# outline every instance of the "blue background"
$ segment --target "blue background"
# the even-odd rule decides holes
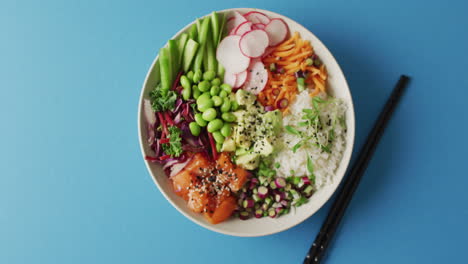
[[[342,67],[353,94],[357,119],[356,154],[400,74],[405,73],[414,78],[388,127],[346,215],[327,258],[329,263],[465,263],[468,232],[467,121],[468,25],[466,1],[356,1],[352,0],[290,1],[204,1],[193,6],[187,1],[87,1],[4,1],[0,2],[0,239],[0,263],[221,263],[300,263],[319,229],[330,204],[302,224],[282,233],[262,238],[241,238],[226,236],[203,229],[182,216],[163,197],[152,182],[141,157],[137,134],[137,107],[141,86],[148,69],[159,48],[177,31],[195,18],[215,10],[239,6],[269,9],[291,17],[311,30],[329,47]]]

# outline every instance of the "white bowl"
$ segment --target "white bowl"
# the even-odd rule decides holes
[[[288,214],[274,219],[268,217],[257,219],[255,218],[244,221],[236,218],[232,218],[226,221],[216,225],[208,223],[201,214],[193,213],[187,206],[185,201],[174,193],[169,180],[164,173],[160,165],[145,161],[147,167],[155,183],[166,199],[180,212],[186,217],[198,224],[210,230],[229,235],[247,237],[264,236],[280,232],[288,229],[302,222],[317,212],[328,200],[337,188],[343,177],[348,166],[351,156],[353,148],[355,133],[355,122],[354,109],[351,95],[346,81],[341,69],[332,54],[318,38],[308,30],[301,25],[289,18],[273,12],[265,10],[248,8],[235,8],[219,11],[219,13],[237,11],[244,13],[251,11],[260,11],[273,18],[282,18],[288,25],[291,32],[298,31],[302,38],[310,41],[316,53],[321,59],[326,66],[328,71],[328,77],[327,86],[329,91],[335,96],[344,100],[348,108],[346,114],[347,129],[346,142],[346,147],[341,161],[336,171],[333,183],[319,190],[311,197],[309,202],[305,204]],[[153,89],[158,81],[155,72],[157,56],[154,61],[148,72],[142,88],[139,105],[138,118],[139,140],[143,157],[147,154],[152,155],[151,151],[147,143],[146,123],[143,115],[142,104],[144,98],[148,96],[148,92]],[[172,37],[176,39],[179,35],[188,30],[193,23],[190,23]]]

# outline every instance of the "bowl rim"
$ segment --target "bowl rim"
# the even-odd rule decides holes
[[[355,132],[356,128],[354,107],[352,94],[345,76],[338,62],[333,54],[323,42],[313,33],[301,24],[290,18],[284,15],[279,14],[273,11],[256,8],[227,8],[229,9],[218,10],[215,12],[222,13],[234,11],[247,12],[252,11],[265,12],[273,14],[280,18],[287,18],[294,22],[305,31],[306,31],[316,38],[319,43],[324,47],[325,51],[329,53],[331,57],[337,65],[337,71],[343,78],[346,90],[349,95],[350,99],[347,111],[351,111],[349,112],[351,118],[349,121],[352,125],[353,130],[348,129],[350,141],[346,141],[346,148],[352,149],[347,157],[344,150],[341,160],[342,165],[345,169],[342,175],[334,175],[340,176],[335,189],[324,199],[323,203],[314,210],[311,210],[303,219],[299,219],[292,224],[284,226],[276,230],[259,234],[252,234],[227,231],[219,228],[215,225],[211,225],[196,219],[179,208],[179,207],[165,192],[156,179],[156,174],[154,176],[150,167],[150,162],[144,159],[146,154],[144,148],[144,143],[142,131],[142,108],[144,99],[145,89],[151,74],[159,57],[159,51],[149,68],[142,86],[139,99],[137,116],[138,134],[140,149],[146,167],[154,183],[164,197],[174,208],[191,221],[209,230],[219,233],[232,236],[241,237],[257,237],[266,236],[282,232],[292,228],[300,224],[311,217],[325,205],[339,188],[348,169],[351,160],[355,142]],[[170,39],[174,39],[191,27],[196,20],[192,21],[173,35]],[[204,18],[212,14],[210,13],[200,17]]]

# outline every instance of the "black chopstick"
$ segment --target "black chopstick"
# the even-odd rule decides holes
[[[350,202],[354,193],[357,188],[362,177],[373,154],[386,126],[394,111],[410,79],[408,76],[402,75],[386,103],[364,145],[356,161],[344,183],[342,188],[333,204],[327,217],[322,227],[303,262],[305,264],[315,264],[320,263],[331,240],[344,214],[346,209]]]

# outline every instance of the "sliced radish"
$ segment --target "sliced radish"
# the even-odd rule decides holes
[[[226,23],[226,27],[228,32],[231,32],[231,30],[235,29],[237,26],[246,21],[248,20],[239,13],[235,11],[233,15]]]
[[[277,18],[273,19],[272,19],[270,23],[266,25],[265,30],[268,34],[270,43],[270,46],[275,46],[282,42],[286,37],[288,32],[288,28],[286,24],[282,19]]]
[[[245,71],[249,65],[251,59],[245,56],[244,56],[240,50],[239,43],[242,36],[232,35],[224,38],[217,47],[216,58],[221,65],[223,65],[226,71],[226,72],[230,72],[236,74]]]
[[[252,11],[245,14],[244,15],[245,18],[253,23],[260,23],[267,24],[271,21],[270,20],[267,15],[257,11]]]
[[[260,23],[256,23],[252,25],[252,29],[265,29],[266,25],[267,24]]]
[[[227,72],[225,72],[224,79],[224,83],[225,83],[231,86],[231,87],[235,87],[237,79],[237,75],[233,73]]]
[[[261,92],[264,88],[268,80],[268,73],[264,66],[264,65],[261,60],[257,59],[256,60],[252,60],[252,61],[247,70],[247,79],[243,87],[243,89],[252,93],[256,95],[257,94]]]
[[[241,39],[239,43],[240,49],[245,56],[252,58],[256,58],[262,56],[265,50],[269,44],[269,37],[267,33],[263,30],[253,30],[244,34]]]
[[[249,21],[245,21],[236,28],[235,33],[237,35],[241,36],[250,31],[251,31],[253,23]]]
[[[247,71],[243,71],[245,72],[242,72],[236,75],[236,81],[234,85],[231,87],[235,88],[238,88],[242,86],[245,82],[247,78]]]
[[[236,34],[236,29],[238,28],[234,28],[227,34],[230,35],[236,35],[235,32]]]

